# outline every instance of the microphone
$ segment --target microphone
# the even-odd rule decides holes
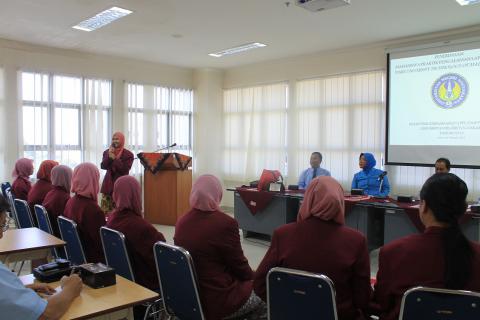
[[[378,181],[379,181],[383,180],[386,175],[387,175],[387,171],[382,172],[379,176],[378,179]]]
[[[152,152],[155,153],[160,152],[160,151],[171,148],[177,145],[178,144],[174,143],[170,145],[159,149]]]

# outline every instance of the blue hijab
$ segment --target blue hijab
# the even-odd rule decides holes
[[[367,162],[363,170],[367,175],[371,170],[371,169],[375,167],[376,163],[376,161],[374,155],[370,153],[364,153],[362,154]]]

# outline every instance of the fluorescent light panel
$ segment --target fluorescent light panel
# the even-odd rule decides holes
[[[255,42],[256,43],[251,43],[236,47],[227,49],[215,53],[211,53],[208,55],[215,57],[222,57],[222,56],[234,54],[258,48],[265,47],[266,45],[261,43]]]
[[[480,0],[456,0],[459,4],[463,6],[466,5],[470,5],[478,3],[480,3]]]
[[[105,10],[90,18],[81,22],[77,25],[73,26],[72,28],[80,30],[89,32],[100,28],[106,25],[111,23],[116,20],[128,15],[132,13],[132,11],[125,9],[117,7],[112,7],[112,8]]]

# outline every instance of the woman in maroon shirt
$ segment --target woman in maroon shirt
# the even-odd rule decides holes
[[[381,319],[391,320],[398,319],[402,296],[406,290],[418,286],[453,289],[462,289],[476,291],[480,291],[480,244],[468,240],[463,234],[458,223],[459,218],[465,213],[467,206],[466,200],[468,189],[464,181],[455,175],[448,173],[437,173],[428,179],[423,186],[420,193],[421,202],[419,210],[419,217],[426,228],[423,234],[416,234],[399,239],[381,248],[379,255],[379,267],[374,294],[374,304]]]
[[[159,232],[148,222],[143,218],[142,213],[141,188],[137,180],[131,176],[123,176],[116,181],[114,187],[113,196],[116,206],[116,208],[111,215],[106,227],[122,232],[125,236],[126,245],[129,253],[136,282],[143,286],[153,290],[159,290],[159,284],[153,250],[153,245],[159,241],[166,241],[163,235]]]
[[[255,291],[262,299],[266,299],[266,278],[270,269],[274,267],[283,267],[302,270],[326,275],[333,281],[336,293],[336,300],[339,320],[364,319],[364,311],[368,306],[371,294],[369,257],[365,237],[357,231],[344,226],[344,196],[343,189],[337,181],[327,175],[312,180],[307,188],[302,205],[300,209],[297,222],[285,225],[275,230],[270,247],[256,272],[254,284]]]
[[[203,309],[207,319],[214,320],[232,316],[241,316],[260,308],[264,305],[259,298],[252,292],[253,278],[253,273],[243,253],[240,242],[238,222],[218,209],[222,196],[222,187],[217,178],[211,175],[202,175],[193,185],[190,197],[190,205],[192,209],[177,221],[174,238],[175,244],[184,248],[192,255],[199,284],[199,292]]]
[[[12,190],[14,198],[21,199],[27,201],[29,192],[31,188],[31,183],[29,180],[29,176],[33,174],[34,168],[33,164],[33,160],[25,158],[22,158],[16,161],[15,166],[12,172],[12,176],[14,180],[12,184]]]
[[[58,165],[58,162],[51,160],[46,160],[41,163],[39,168],[37,172],[37,181],[32,187],[28,194],[28,202],[32,214],[35,218],[34,207],[37,204],[42,204],[45,197],[48,192],[53,189],[51,178],[51,172],[54,167]]]
[[[100,236],[100,227],[105,225],[105,215],[97,203],[99,187],[99,170],[93,163],[82,163],[75,168],[73,174],[71,191],[76,194],[69,199],[65,207],[64,215],[77,223],[80,238],[82,242],[87,261],[93,263],[105,261]]]
[[[70,194],[72,174],[72,169],[65,165],[58,165],[52,169],[51,173],[51,177],[53,188],[52,190],[48,192],[42,204],[47,211],[49,216],[53,232],[55,236],[60,237],[60,234],[57,220],[58,216],[64,215],[64,211],[66,204],[70,198]]]
[[[101,165],[101,169],[107,170],[101,188],[102,197],[101,206],[102,210],[106,213],[110,212],[116,207],[112,198],[113,189],[115,181],[121,176],[128,175],[134,159],[133,153],[124,148],[125,142],[125,136],[120,132],[115,132],[112,137],[112,142],[110,148],[104,151]]]

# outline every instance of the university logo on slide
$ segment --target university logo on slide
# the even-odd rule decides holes
[[[468,93],[468,84],[466,80],[461,76],[457,74],[445,74],[440,77],[432,86],[432,95],[433,99],[438,106],[445,109],[448,109],[456,107],[463,103]]]

